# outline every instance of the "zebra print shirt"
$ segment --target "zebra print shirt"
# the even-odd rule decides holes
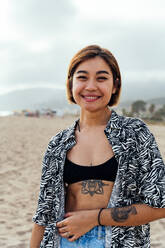
[[[137,203],[146,204],[153,207],[160,208],[165,208],[165,166],[157,144],[153,135],[145,124],[141,119],[118,115],[112,108],[111,116],[104,131],[107,138],[112,147],[113,151],[118,162],[118,170],[117,175],[111,196],[108,204],[108,208],[115,207],[122,207]],[[60,238],[56,226],[56,222],[62,220],[64,216],[65,193],[63,179],[63,170],[67,151],[73,147],[76,143],[75,136],[75,131],[77,120],[72,126],[60,132],[50,140],[43,161],[38,206],[35,214],[32,220],[37,224],[46,226],[43,239],[40,246],[42,248],[56,248],[60,247]],[[137,226],[107,226],[106,231],[105,248],[150,248],[150,228],[149,224]]]

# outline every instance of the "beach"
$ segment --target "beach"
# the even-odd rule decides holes
[[[1,164],[0,179],[0,247],[7,248],[28,248],[30,240],[32,227],[33,226],[32,219],[36,209],[39,190],[41,171],[41,165],[43,156],[50,138],[56,134],[56,133],[72,124],[76,117],[68,115],[63,117],[40,117],[10,116],[0,117],[0,160]],[[165,220],[162,219],[151,223],[151,247],[161,248],[165,247]],[[149,128],[154,134],[163,158],[165,162],[165,126],[160,124],[158,125],[149,125]]]

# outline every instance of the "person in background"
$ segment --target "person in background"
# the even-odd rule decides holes
[[[97,45],[90,45],[77,52],[70,62],[67,78],[67,97],[70,103],[78,104],[80,108],[80,117],[69,127],[55,135],[49,142],[43,161],[40,190],[37,209],[33,219],[34,224],[32,234],[30,248],[42,247],[53,248],[59,247],[64,248],[74,247],[81,248],[86,247],[105,248],[150,248],[149,222],[165,217],[165,166],[157,144],[155,138],[145,123],[140,118],[126,117],[118,114],[112,107],[119,103],[121,92],[121,75],[117,61],[110,51]]]

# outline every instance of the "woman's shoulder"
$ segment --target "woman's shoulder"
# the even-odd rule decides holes
[[[143,129],[148,129],[148,127],[146,123],[141,119],[136,117],[132,117],[122,116],[123,118],[123,125],[126,126],[132,127],[133,129],[138,130],[142,128]]]
[[[120,114],[119,114],[115,111],[113,109],[114,117],[113,121],[118,125],[123,128],[130,128],[135,130],[136,131],[140,130],[141,129],[146,129],[147,131],[148,127],[147,125],[142,119],[135,117],[130,117]]]
[[[129,132],[133,134],[134,138],[135,136],[137,140],[138,141],[143,144],[153,136],[153,135],[148,126],[142,119],[135,117],[127,117],[123,116],[123,127],[128,129],[129,131]]]
[[[53,136],[51,138],[49,142],[49,145],[53,146],[53,147],[57,145],[66,141],[70,136],[74,135],[75,126],[76,124],[76,120],[72,125],[62,130],[61,130]]]

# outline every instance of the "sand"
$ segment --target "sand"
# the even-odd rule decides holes
[[[60,130],[71,124],[75,118],[71,116],[50,118],[46,117],[34,118],[19,116],[11,116],[7,117],[0,117],[0,162],[1,166],[0,175],[0,247],[7,248],[28,248],[33,224],[31,219],[36,209],[38,196],[40,179],[42,158],[49,140],[54,135]],[[161,248],[165,247],[164,243],[165,241],[165,220],[160,220],[151,223],[151,233],[152,247],[157,247]],[[150,125],[149,128],[154,134],[165,162],[165,126],[159,125]]]

